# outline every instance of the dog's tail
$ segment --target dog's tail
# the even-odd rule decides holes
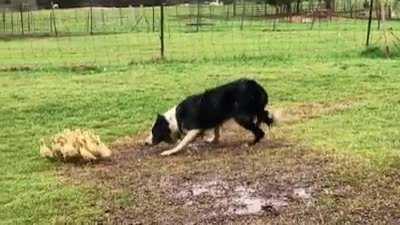
[[[259,122],[263,122],[267,124],[270,129],[273,125],[274,126],[278,125],[279,120],[277,115],[276,114],[271,112],[268,110],[263,110],[258,116],[258,120]]]

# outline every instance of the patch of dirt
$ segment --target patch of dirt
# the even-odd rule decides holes
[[[353,101],[340,101],[342,102],[326,103],[298,103],[284,109],[272,109],[272,111],[276,113],[279,121],[286,124],[290,124],[299,122],[320,117],[324,115],[333,114],[349,109],[355,106],[356,103]]]
[[[314,205],[314,200],[321,191],[321,181],[326,173],[324,167],[328,162],[325,157],[320,157],[314,152],[303,149],[283,139],[274,139],[266,138],[259,144],[249,147],[245,144],[253,138],[250,133],[232,124],[226,124],[222,132],[222,141],[218,144],[211,144],[199,139],[178,155],[167,157],[163,157],[158,154],[172,146],[162,145],[149,148],[139,144],[143,137],[139,137],[135,140],[120,142],[112,146],[116,153],[111,160],[91,165],[66,165],[61,172],[66,182],[80,183],[82,179],[102,191],[106,208],[103,222],[110,224],[218,224],[224,223],[237,224],[245,224],[260,220],[274,221],[292,211],[302,211]]]
[[[104,209],[104,216],[95,220],[104,224],[245,224],[380,224],[395,224],[400,221],[399,204],[400,200],[399,173],[392,173],[382,179],[379,173],[361,163],[348,158],[342,158],[328,151],[315,151],[272,134],[254,146],[248,147],[245,143],[252,139],[251,134],[231,123],[223,126],[220,144],[210,144],[200,139],[178,154],[170,157],[163,157],[158,154],[172,146],[162,145],[155,147],[146,147],[140,144],[144,135],[114,143],[111,148],[116,152],[110,160],[90,165],[65,165],[59,173],[65,182],[78,184],[82,181],[102,194],[97,204]],[[324,109],[318,105],[319,111],[329,112],[349,107],[345,104]],[[304,118],[313,113],[305,106]],[[377,190],[386,192],[377,196]],[[295,117],[302,118],[302,114]]]

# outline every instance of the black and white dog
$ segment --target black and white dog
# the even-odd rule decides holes
[[[266,123],[270,127],[275,121],[273,114],[264,109],[268,103],[268,96],[263,87],[259,85],[256,81],[248,79],[240,79],[224,85],[208,90],[201,94],[190,96],[174,107],[162,115],[158,115],[151,132],[151,133],[144,143],[150,145],[155,145],[161,142],[174,143],[183,135],[185,136],[176,147],[170,150],[162,152],[161,155],[170,155],[180,151],[202,133],[209,130],[214,130],[214,137],[209,141],[218,142],[219,136],[219,127],[226,121],[233,118],[239,125],[253,133],[255,138],[251,145],[259,142],[265,135],[263,131],[260,127],[261,122]]]

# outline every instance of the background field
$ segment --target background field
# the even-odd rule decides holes
[[[395,222],[400,194],[398,187],[399,155],[400,97],[398,93],[400,82],[400,66],[398,58],[386,58],[378,51],[366,53],[364,49],[366,21],[342,19],[317,22],[311,31],[308,25],[282,22],[278,26],[279,30],[271,31],[272,21],[253,21],[241,31],[240,22],[234,21],[197,33],[168,29],[166,40],[166,60],[159,60],[158,34],[151,32],[120,33],[88,36],[36,37],[4,38],[0,42],[0,168],[2,174],[0,181],[0,217],[3,224],[48,224],[52,222],[71,223],[93,221],[104,216],[102,192],[88,181],[68,182],[58,172],[61,165],[40,158],[38,152],[39,140],[65,128],[89,128],[100,134],[108,144],[126,136],[136,135],[148,127],[156,113],[164,111],[187,95],[242,77],[253,78],[263,84],[270,94],[272,106],[285,111],[303,112],[308,115],[316,115],[289,122],[276,129],[275,137],[282,137],[331,157],[343,157],[353,159],[361,163],[350,165],[346,164],[336,178],[362,190],[378,181],[382,182],[375,191],[376,195],[350,199],[346,202],[325,200],[324,204],[333,208],[353,206],[370,211],[375,207],[371,203],[382,203],[381,212],[393,208],[388,218],[371,213],[371,218]],[[395,21],[388,24],[398,36],[399,24]],[[373,34],[373,43],[378,43],[379,34],[376,30]],[[337,105],[341,110],[325,110]],[[264,157],[268,158],[268,149],[265,149]],[[325,212],[324,218],[329,218],[329,211]],[[348,221],[355,219],[349,215]]]

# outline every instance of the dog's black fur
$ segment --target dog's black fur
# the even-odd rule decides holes
[[[264,137],[264,133],[259,126],[262,121],[270,127],[274,121],[272,114],[264,109],[268,103],[268,96],[263,87],[253,80],[247,79],[240,79],[224,85],[208,90],[201,94],[190,96],[177,105],[176,110],[176,119],[180,134],[193,129],[205,131],[217,127],[229,119],[233,119],[241,126],[250,131],[254,134],[255,138],[253,142],[254,144]],[[158,115],[156,122],[153,127],[152,131],[153,137],[153,143],[156,144],[162,141],[171,142],[171,132],[168,121],[163,115]]]

